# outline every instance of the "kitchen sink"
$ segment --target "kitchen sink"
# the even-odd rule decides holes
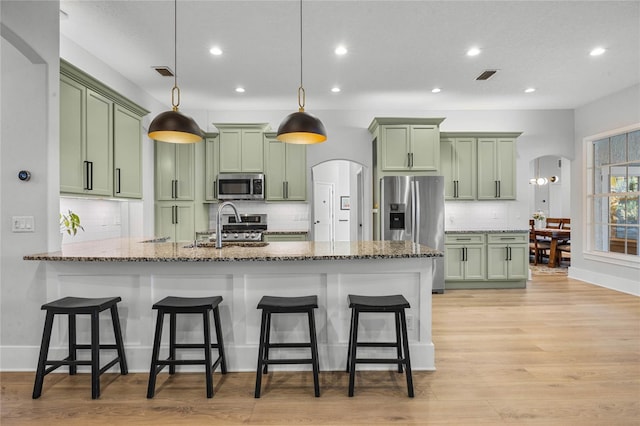
[[[256,241],[242,241],[244,242],[236,241],[225,242],[227,241],[223,242],[223,247],[244,247],[255,248],[264,247],[269,244],[268,242]],[[207,248],[215,248],[215,242],[198,242],[196,247]],[[188,245],[184,248],[194,248],[193,244]]]

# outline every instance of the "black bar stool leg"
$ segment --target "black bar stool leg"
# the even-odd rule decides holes
[[[358,328],[359,312],[357,308],[353,308],[353,320],[351,333],[352,337],[350,344],[351,351],[350,352],[349,379],[349,397],[353,397],[354,395],[356,357],[357,351],[357,340]]]
[[[100,395],[100,351],[99,328],[99,312],[95,311],[91,315],[91,369],[92,399],[97,399]]]
[[[268,313],[264,310],[262,312],[262,317],[260,334],[259,345],[258,361],[256,377],[256,383],[254,397],[256,398],[260,398],[261,389],[261,385],[262,371],[264,366],[265,345],[266,329]]]
[[[170,315],[170,335],[169,360],[176,360],[176,332],[177,328],[176,319],[176,313],[172,312]],[[171,375],[175,374],[176,369],[175,364],[169,364],[169,374]]]
[[[264,345],[264,355],[263,359],[268,361],[269,357],[270,343],[271,320],[272,317],[271,312],[267,312],[267,317],[265,331],[266,332],[265,336]],[[263,371],[264,375],[268,373],[268,363],[264,363]]]
[[[212,360],[211,355],[211,346],[210,323],[209,312],[205,311],[203,314],[204,342],[205,373],[206,375],[206,388],[207,398],[213,398]]]
[[[69,354],[68,361],[76,361],[77,357],[77,348],[76,325],[76,314],[68,314],[68,342]],[[77,366],[73,364],[69,364],[69,375],[75,375],[77,372]]]
[[[118,314],[117,305],[113,305],[110,310],[111,314],[114,331],[115,338],[121,373],[123,375],[128,375],[128,368],[126,360],[124,341],[122,336],[121,327]]]
[[[402,354],[401,335],[400,316],[400,312],[396,310],[395,315],[395,324],[396,340],[397,356],[398,360],[402,360]],[[403,373],[403,365],[400,363],[398,363],[398,373]]]
[[[406,323],[406,317],[404,309],[400,313],[401,325],[403,341],[404,353],[406,375],[408,394],[409,397],[414,397],[414,391],[412,377],[411,365],[410,361],[409,348],[407,328]]]
[[[162,334],[163,323],[164,315],[164,311],[159,308],[157,316],[156,327],[154,339],[154,344],[152,353],[152,357],[150,370],[148,387],[147,398],[153,398],[155,391],[156,379],[158,371],[157,370],[157,362],[159,358],[159,353]]]
[[[47,311],[41,345],[37,370],[32,398],[35,399],[39,398],[41,395],[45,373],[47,359],[50,342],[54,316],[53,312]]]
[[[219,309],[216,305],[216,307],[213,311],[214,321],[214,325],[216,334],[216,338],[218,349],[219,354],[221,361],[220,360],[221,371],[222,375],[227,373],[226,358],[223,341],[223,337],[221,327],[221,323],[220,318]]]
[[[354,316],[354,311],[352,308],[351,312],[351,316],[349,333],[348,348],[347,355],[346,372],[350,372],[351,355],[351,351],[353,339]]]
[[[312,309],[308,313],[311,347],[312,363],[314,383],[314,388],[315,396],[318,397],[320,396],[319,378],[319,362],[318,357],[317,338],[316,334],[314,313]]]

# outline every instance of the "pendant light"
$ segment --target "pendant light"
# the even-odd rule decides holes
[[[157,141],[173,143],[195,143],[203,140],[204,135],[202,131],[195,121],[190,117],[184,115],[178,111],[180,100],[180,90],[177,84],[177,0],[174,0],[174,85],[171,92],[172,110],[161,113],[152,121],[149,127],[148,136]]]
[[[323,142],[327,139],[325,127],[321,121],[316,117],[304,111],[305,101],[305,91],[303,86],[302,33],[302,23],[303,19],[302,8],[302,0],[300,0],[300,85],[298,89],[298,97],[299,111],[289,115],[283,120],[278,129],[277,134],[277,139],[283,142],[295,144],[314,144]]]

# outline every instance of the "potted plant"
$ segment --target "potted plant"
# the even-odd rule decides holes
[[[78,229],[84,230],[85,229],[81,226],[80,217],[75,213],[68,209],[68,214],[60,213],[60,227],[61,233],[65,232],[69,235],[73,236],[77,235]]]

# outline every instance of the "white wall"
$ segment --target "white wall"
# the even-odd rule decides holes
[[[39,307],[45,302],[44,264],[22,261],[22,255],[59,248],[58,211],[59,172],[58,157],[59,111],[57,94],[59,85],[59,58],[58,53],[59,9],[57,1],[37,1],[23,2],[2,0],[0,12],[2,33],[0,86],[2,90],[1,104],[0,189],[0,369],[4,370],[27,365],[35,369],[37,352],[23,349],[39,345],[44,318]],[[34,216],[35,233],[12,233],[11,218],[19,215]],[[22,168],[33,173],[30,181],[22,182],[17,179],[17,174]],[[11,346],[14,350],[6,351]]]
[[[640,123],[640,84],[629,88],[595,101],[575,110],[575,147],[576,157],[572,170],[572,181],[576,183],[573,187],[571,201],[572,207],[572,265],[570,269],[570,275],[582,280],[633,294],[640,295],[640,270],[620,264],[614,264],[592,259],[586,259],[583,251],[586,245],[584,239],[585,233],[585,167],[583,154],[584,138],[634,124]]]

